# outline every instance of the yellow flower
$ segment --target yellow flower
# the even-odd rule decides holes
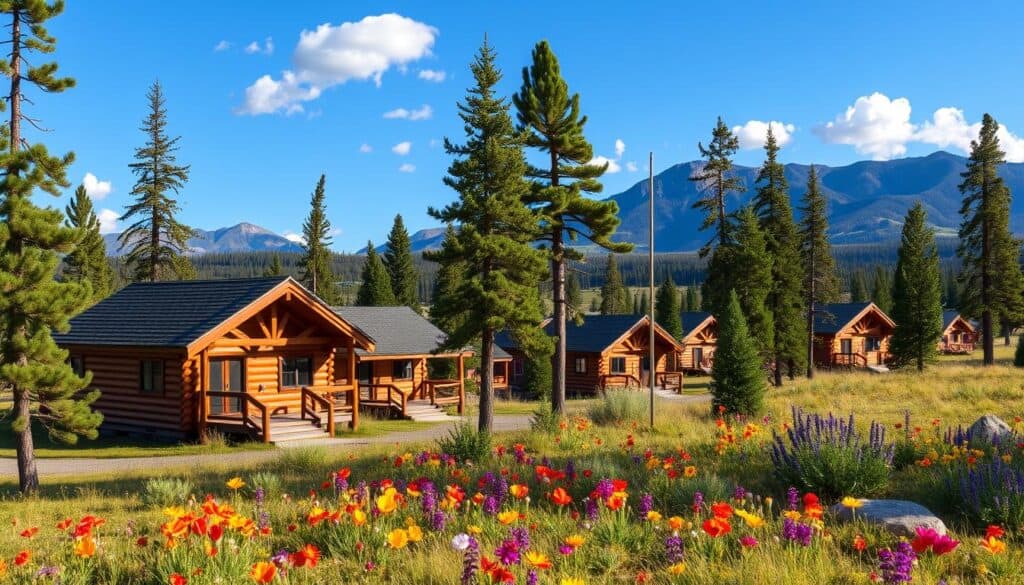
[[[476,525],[467,525],[466,532],[472,535],[478,535],[482,533],[482,529]]]
[[[559,585],[586,585],[584,580],[580,578],[570,577],[572,578],[562,578]]]
[[[549,557],[541,553],[533,551],[529,551],[525,554],[525,558],[528,564],[533,567],[538,569],[545,570],[552,568],[553,564]]]
[[[521,516],[519,512],[514,510],[509,510],[499,513],[497,516],[498,521],[503,525],[509,525],[519,520]]]
[[[783,513],[784,517],[789,519],[793,521],[798,521],[801,517],[801,512],[794,510],[788,510]]]
[[[668,572],[672,575],[680,575],[684,573],[686,569],[686,565],[682,562],[678,562],[668,567]]]
[[[400,549],[405,547],[409,541],[409,533],[404,529],[394,529],[388,534],[387,539],[388,545],[393,549]]]
[[[96,553],[96,544],[91,536],[86,535],[75,542],[73,549],[75,555],[81,558],[90,558]]]
[[[647,520],[656,523],[661,521],[662,515],[656,511],[652,510],[647,513]]]
[[[383,494],[377,498],[376,503],[378,508],[382,514],[388,514],[395,511],[398,505],[398,499],[397,489],[390,487],[385,490]]]
[[[765,520],[757,515],[748,512],[744,510],[735,510],[734,512],[737,516],[741,517],[748,526],[755,529],[765,525]]]
[[[564,544],[573,548],[577,548],[581,546],[585,543],[585,538],[578,534],[574,534],[566,537],[564,540]]]
[[[226,486],[232,490],[236,490],[240,489],[247,484],[239,477],[237,476],[230,479],[226,482]]]
[[[841,503],[845,508],[854,509],[859,508],[863,506],[863,500],[849,496],[847,496],[842,499]]]
[[[684,476],[688,478],[696,477],[697,473],[697,468],[691,465],[684,468]]]
[[[409,542],[418,542],[422,540],[423,536],[423,531],[419,526],[414,524],[409,526],[406,530],[408,536]]]
[[[356,508],[351,513],[353,524],[358,527],[366,524],[367,518],[366,514],[362,509]]]

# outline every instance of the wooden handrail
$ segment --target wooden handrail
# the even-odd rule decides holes
[[[675,380],[681,392],[683,385],[683,377],[682,372],[673,372],[664,371],[655,373],[657,384],[660,379],[660,386],[664,389],[666,389],[668,384],[669,379]]]
[[[609,380],[618,379],[622,379],[626,388],[631,386],[630,382],[634,382],[637,387],[643,386],[641,382],[634,374],[616,373],[611,374],[605,374],[600,377],[600,387],[603,392],[607,388]]]
[[[406,417],[406,410],[408,397],[405,392],[393,384],[360,384],[360,390],[364,389],[368,389],[368,399],[363,402],[374,403],[381,403],[382,401],[378,399],[378,390],[386,390],[386,402],[389,406],[393,405],[400,410],[402,417]]]
[[[864,354],[853,352],[835,352],[832,356],[833,363],[839,365],[844,365],[857,366],[860,362],[865,368],[867,365],[867,358]]]
[[[225,420],[234,418],[229,414],[217,415],[210,415],[209,398],[227,398],[240,400],[241,408],[241,420],[243,427],[249,428],[261,435],[263,443],[271,443],[271,437],[270,411],[265,405],[248,393],[235,391],[204,391],[204,422],[217,419]],[[250,405],[260,412],[260,424],[256,423],[249,414]]]
[[[324,396],[309,387],[303,386],[300,390],[301,394],[300,403],[300,417],[304,420],[308,414],[313,422],[317,425],[323,427],[323,420],[320,414],[320,408],[327,412],[327,420],[326,429],[329,436],[333,437],[335,433],[334,408],[333,396]]]

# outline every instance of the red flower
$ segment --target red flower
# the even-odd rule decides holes
[[[733,514],[733,509],[728,503],[722,502],[717,502],[711,505],[711,509],[715,518],[722,519],[729,519]]]
[[[862,535],[859,534],[854,537],[853,543],[853,547],[856,551],[861,552],[865,550],[867,546],[866,541]]]
[[[27,550],[22,550],[15,556],[14,561],[14,566],[23,566],[29,562],[31,558],[31,552]]]
[[[715,517],[705,521],[702,527],[705,533],[714,538],[722,536],[731,532],[732,528],[729,522],[721,518]]]
[[[32,527],[22,531],[20,534],[21,537],[30,538],[34,537],[38,533],[39,529],[38,527]]]
[[[566,506],[572,502],[572,497],[568,494],[564,488],[558,487],[551,493],[550,498],[553,503],[559,506]]]
[[[223,526],[219,524],[213,526],[209,529],[208,533],[210,540],[216,542],[220,540],[223,534]]]
[[[1006,532],[1002,528],[997,525],[989,525],[986,530],[986,538],[1002,538]]]
[[[169,578],[169,585],[187,585],[188,579],[180,574],[178,573],[172,573]]]
[[[306,544],[303,548],[292,554],[290,558],[292,564],[297,567],[305,567],[307,566],[311,568],[316,566],[320,560],[321,554],[318,548],[311,544]]]

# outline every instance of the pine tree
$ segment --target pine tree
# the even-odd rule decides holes
[[[701,310],[701,300],[698,298],[697,287],[692,284],[686,288],[686,306],[688,311],[696,311]]]
[[[74,444],[79,436],[95,438],[103,417],[89,407],[99,397],[99,391],[82,392],[91,382],[91,374],[79,378],[66,361],[68,354],[53,342],[51,331],[67,332],[70,318],[89,303],[89,287],[73,282],[60,282],[55,279],[60,254],[70,253],[81,238],[80,230],[62,225],[63,214],[57,209],[36,207],[31,199],[37,189],[55,196],[68,185],[66,170],[75,155],[51,156],[42,143],[31,144],[22,132],[22,122],[37,123],[23,112],[25,88],[35,88],[51,95],[73,87],[74,79],[57,77],[57,63],[30,64],[39,57],[53,53],[57,40],[46,31],[46,21],[62,13],[63,3],[48,4],[34,0],[13,0],[0,3],[0,14],[9,15],[7,57],[1,67],[11,83],[6,97],[10,115],[8,124],[0,132],[0,274],[3,292],[0,296],[0,386],[10,390],[13,401],[11,430],[14,434],[20,492],[27,494],[37,492],[39,484],[33,441],[33,426],[42,426],[53,439]]]
[[[806,308],[807,378],[813,378],[814,374],[813,347],[814,343],[814,317],[817,305],[833,302],[838,298],[839,290],[828,233],[827,203],[820,190],[816,170],[812,164],[809,173],[807,187],[801,207],[802,219],[800,226],[800,247],[803,270],[803,289]]]
[[[490,432],[493,426],[494,372],[493,340],[496,333],[507,329],[517,336],[532,336],[543,317],[537,287],[545,272],[545,255],[533,246],[538,230],[536,215],[523,203],[529,193],[522,134],[514,129],[507,101],[494,93],[502,75],[495,65],[496,54],[485,39],[471,67],[475,84],[458,108],[466,133],[466,143],[459,145],[445,139],[445,151],[455,157],[444,180],[460,197],[442,210],[429,208],[430,216],[449,224],[460,224],[452,247],[427,254],[427,258],[443,263],[464,262],[465,273],[458,289],[434,301],[433,312],[443,319],[457,318],[461,323],[446,337],[445,348],[458,348],[478,340],[481,348],[480,432]]]
[[[463,276],[466,272],[467,266],[465,262],[453,260],[456,256],[458,248],[457,233],[453,226],[449,223],[446,229],[445,236],[441,243],[440,255],[450,260],[440,264],[432,293],[432,302],[436,303],[438,299],[451,298],[456,295],[463,285]],[[464,320],[464,315],[457,313],[441,314],[431,310],[430,319],[433,324],[446,333],[450,333],[460,328]],[[428,252],[424,252],[423,257],[429,260],[430,256]]]
[[[687,304],[687,298],[688,296],[684,286],[684,289],[679,291],[677,299],[677,302],[681,312],[685,312],[689,311]]]
[[[933,230],[926,226],[926,212],[919,201],[907,214],[902,230],[902,236],[895,275],[892,315],[896,325],[889,350],[897,367],[914,365],[919,371],[923,371],[925,364],[935,359],[943,324],[938,250],[935,243]]]
[[[311,198],[310,210],[303,225],[303,255],[299,262],[301,272],[300,281],[315,294],[329,304],[338,303],[339,292],[331,269],[331,256],[330,247],[332,243],[331,225],[326,213],[325,192],[325,175],[321,174]]]
[[[957,309],[959,305],[959,289],[957,283],[957,275],[952,272],[946,272],[943,276],[944,281],[943,306],[947,309]]]
[[[417,312],[421,311],[417,292],[419,276],[413,261],[410,238],[403,221],[402,217],[399,213],[395,218],[393,226],[387,241],[387,249],[384,253],[383,261],[389,275],[394,302],[399,305],[408,306]]]
[[[640,295],[640,298],[638,314],[645,315],[650,315],[650,300],[648,290],[643,290]]]
[[[79,230],[81,238],[72,252],[65,256],[62,280],[89,284],[91,292],[91,301],[96,302],[103,299],[112,292],[114,273],[107,258],[105,241],[99,231],[100,223],[93,210],[92,200],[86,192],[84,186],[80,185],[75,191],[74,197],[65,209],[67,226]]]
[[[683,333],[681,318],[680,296],[670,275],[663,282],[656,293],[655,310],[655,321],[679,341],[682,337]]]
[[[706,159],[702,168],[689,179],[698,183],[703,196],[691,206],[706,213],[700,230],[714,228],[714,237],[700,249],[700,258],[706,257],[715,245],[724,246],[733,242],[734,227],[731,222],[727,210],[727,198],[730,192],[742,193],[745,189],[740,179],[732,175],[732,157],[739,148],[738,138],[733,134],[720,116],[713,131],[713,138],[706,149],[701,142],[698,147],[702,157]]]
[[[150,87],[147,95],[150,111],[140,129],[148,136],[145,145],[136,149],[133,162],[129,166],[137,180],[131,192],[135,200],[120,218],[121,221],[134,221],[119,237],[119,243],[127,251],[125,259],[136,281],[157,281],[181,277],[175,271],[175,258],[188,251],[188,241],[193,235],[193,230],[176,219],[180,209],[176,198],[189,178],[190,166],[177,164],[176,154],[180,137],[169,138],[166,133],[167,119],[166,102],[159,80]]]
[[[367,244],[367,255],[363,266],[361,286],[358,291],[355,304],[359,306],[393,306],[398,304],[392,290],[392,283],[386,266],[370,240]]]
[[[280,257],[276,252],[272,256],[270,264],[263,272],[263,276],[281,276],[283,273],[283,268],[281,262]]]
[[[521,90],[511,98],[516,107],[519,127],[527,133],[526,146],[542,152],[548,164],[541,166],[528,165],[527,174],[533,181],[533,187],[527,200],[539,215],[540,239],[549,243],[556,343],[552,393],[552,411],[561,415],[565,411],[566,333],[567,314],[565,292],[566,261],[581,259],[579,254],[565,244],[583,238],[607,250],[622,253],[632,251],[632,244],[610,241],[619,224],[617,204],[611,200],[600,200],[584,197],[584,193],[598,193],[603,189],[599,179],[607,169],[607,165],[592,165],[593,149],[582,133],[588,117],[580,115],[579,94],[570,94],[567,83],[561,74],[559,62],[547,41],[539,41],[533,49],[531,66],[523,68]]]
[[[871,299],[868,290],[866,275],[862,269],[856,269],[851,273],[850,280],[850,298],[851,302],[867,302]]]
[[[889,272],[885,267],[878,265],[875,269],[874,279],[872,291],[872,301],[884,312],[888,313],[892,310],[893,301],[892,278]]]
[[[582,324],[583,319],[582,296],[578,278],[575,272],[568,272],[566,280],[566,302],[568,318],[573,320],[577,324]]]
[[[802,294],[802,275],[800,261],[800,241],[797,228],[793,218],[788,187],[783,165],[777,160],[779,148],[770,125],[765,146],[766,160],[758,174],[756,181],[759,185],[753,201],[754,208],[765,236],[767,254],[772,260],[771,287],[766,303],[767,310],[772,315],[773,333],[770,355],[774,362],[774,386],[782,386],[782,366],[784,362],[789,364],[802,363],[805,357],[802,317],[804,310]]]
[[[736,243],[732,246],[732,260],[730,264],[735,271],[732,281],[736,288],[730,294],[736,293],[745,318],[749,333],[761,355],[766,357],[770,355],[774,346],[774,330],[773,316],[766,306],[772,285],[773,260],[767,252],[766,238],[752,209],[748,206],[743,208],[737,215],[737,224]],[[716,318],[725,311],[723,306]]]
[[[765,382],[761,357],[758,352],[755,343],[748,330],[737,294],[732,292],[725,310],[718,321],[718,342],[711,373],[712,379],[711,387],[713,409],[717,412],[721,406],[727,414],[751,415],[759,413],[763,408]]]
[[[959,234],[960,242],[958,252],[963,264],[960,276],[961,289],[960,310],[968,317],[980,318],[984,365],[994,364],[994,321],[1020,312],[1021,276],[1019,264],[1019,244],[1009,232],[1010,191],[999,174],[999,168],[1005,161],[1005,153],[1001,150],[997,133],[1000,125],[988,114],[984,114],[978,139],[972,141],[971,153],[959,188],[964,197],[960,212],[963,218]]]
[[[601,289],[601,297],[600,314],[604,315],[615,314],[624,314],[630,311],[628,303],[628,291],[623,284],[621,275],[618,269],[614,254],[608,254],[604,278],[604,284]]]

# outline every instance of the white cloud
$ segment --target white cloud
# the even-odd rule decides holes
[[[369,153],[373,151],[373,147],[368,144],[364,143],[362,144],[361,144],[359,148],[359,152],[364,153]]]
[[[906,151],[906,144],[914,138],[915,127],[910,121],[911,107],[908,98],[899,98],[892,100],[883,94],[876,92],[868,96],[861,96],[842,114],[837,115],[834,120],[813,130],[827,143],[846,144],[854,146],[858,153],[869,155],[876,160],[885,160],[904,155]]]
[[[615,143],[615,147],[616,159],[621,159],[625,151],[625,143],[620,139],[616,139]]]
[[[969,152],[971,141],[977,137],[981,127],[981,123],[968,124],[962,110],[952,107],[944,107],[938,109],[933,113],[932,120],[926,122],[920,126],[915,135],[917,141],[935,145],[941,148],[952,146],[964,152]]]
[[[585,164],[595,166],[601,166],[607,163],[608,165],[605,172],[608,174],[613,174],[621,171],[621,167],[618,161],[602,156],[596,156]]]
[[[997,134],[1002,149],[1005,153],[1007,162],[1024,162],[1024,139],[1008,131],[1005,126],[1001,125]]]
[[[120,214],[112,210],[103,208],[97,214],[97,218],[99,222],[99,230],[101,234],[114,233],[118,231],[118,221],[120,217]]]
[[[446,72],[442,70],[423,69],[419,71],[418,75],[419,79],[437,83],[443,82],[446,78]]]
[[[287,114],[302,110],[302,103],[316,99],[326,89],[353,80],[373,80],[377,86],[381,85],[383,74],[393,67],[403,68],[408,64],[430,54],[438,33],[436,28],[400,15],[392,13],[375,16],[368,16],[357,22],[346,22],[336,26],[327,23],[319,25],[314,31],[303,30],[292,57],[295,69],[283,72],[279,81],[266,74],[246,89],[245,102],[237,111],[243,114],[258,115],[282,111]]]
[[[286,239],[294,243],[301,244],[305,245],[306,241],[305,238],[300,234],[295,233],[290,231],[286,231],[281,235]]]
[[[409,141],[405,141],[400,143],[399,143],[392,147],[392,152],[401,156],[407,155],[411,150],[412,143]]]
[[[226,40],[221,40],[214,46],[213,51],[218,52],[225,51],[231,47],[231,43]]]
[[[274,45],[272,37],[267,37],[262,47],[258,41],[253,41],[244,48],[244,52],[248,54],[253,54],[260,53],[264,55],[272,55],[274,51]]]
[[[399,108],[384,113],[383,116],[386,119],[407,119],[411,121],[427,120],[431,118],[433,114],[431,106],[425,104],[421,107],[416,109],[410,110],[403,108]]]
[[[406,173],[410,173],[414,172],[416,168],[413,164],[408,163],[404,163],[398,168],[399,172]]]
[[[431,138],[428,144],[430,148],[435,148],[441,145],[441,141],[435,138]]]
[[[781,147],[792,141],[792,135],[796,129],[793,124],[788,124],[778,121],[771,121],[767,122],[756,120],[750,120],[745,125],[732,127],[732,131],[738,138],[741,150],[763,148],[767,139],[769,124],[775,136],[777,144]]]
[[[265,55],[272,55],[275,48],[274,43],[272,37],[267,37],[265,41],[263,51]]]
[[[625,166],[626,166],[626,170],[631,173],[636,172],[638,171],[638,167],[635,161],[628,161]]]
[[[254,54],[260,52],[260,45],[257,41],[253,41],[244,48],[244,52],[248,54]]]
[[[101,181],[92,172],[87,172],[82,179],[82,184],[85,188],[86,192],[91,199],[96,200],[101,200],[108,196],[113,190],[111,181]]]

